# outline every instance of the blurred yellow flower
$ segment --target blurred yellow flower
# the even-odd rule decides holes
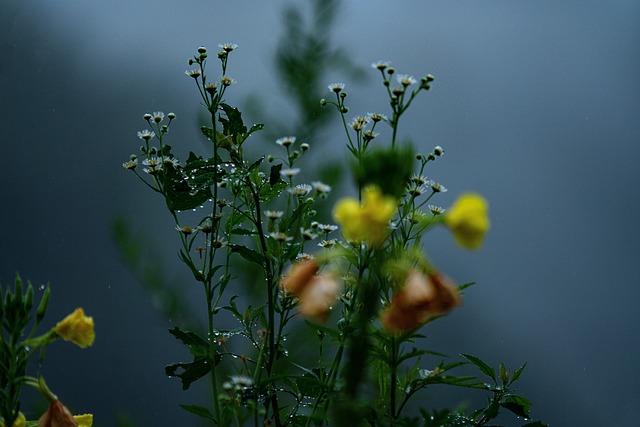
[[[95,339],[94,324],[93,319],[85,315],[83,308],[77,308],[76,310],[61,321],[57,323],[54,329],[57,335],[61,338],[67,341],[71,341],[82,348],[93,345]]]
[[[397,203],[395,199],[389,196],[383,195],[379,188],[374,186],[369,186],[364,189],[363,194],[363,199],[361,204],[356,200],[352,198],[347,198],[343,199],[336,204],[333,211],[335,219],[341,226],[343,235],[347,240],[359,242],[365,241],[369,242],[372,246],[379,246],[384,242],[388,235],[389,231],[389,223],[397,207]]]
[[[26,423],[26,419],[23,413],[19,412],[17,417],[12,424],[12,427],[25,427]],[[0,427],[5,427],[5,426],[4,422],[0,421]]]
[[[458,244],[468,249],[476,249],[480,247],[486,233],[490,227],[490,223],[487,212],[488,210],[488,204],[484,198],[476,194],[470,193],[462,195],[447,212],[444,216],[444,222],[451,230]]]

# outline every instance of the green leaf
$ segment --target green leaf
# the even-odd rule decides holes
[[[501,404],[501,406],[509,410],[518,416],[525,418],[529,418],[530,414],[530,404],[529,400],[521,396],[511,395],[512,396],[507,396]]]
[[[524,363],[522,366],[515,371],[512,378],[509,383],[510,384],[514,383],[521,375],[523,371],[527,364],[528,363]]]
[[[167,207],[174,211],[193,209],[201,205],[213,196],[209,187],[213,181],[213,174],[210,179],[207,177],[203,182],[203,171],[193,172],[192,178],[188,178],[179,171],[172,168],[165,168],[166,172],[164,175],[164,191]]]
[[[206,419],[213,421],[215,421],[215,419],[209,410],[203,407],[196,405],[190,405],[180,404],[179,406],[183,409],[189,412]]]
[[[238,227],[231,230],[231,234],[240,235],[256,235],[257,233],[255,230],[247,229],[239,227]]]
[[[221,103],[220,105],[226,116],[226,119],[220,115],[219,120],[223,126],[223,133],[226,135],[232,135],[234,141],[237,141],[237,135],[243,136],[247,131],[247,129],[243,122],[240,111],[236,108],[229,105],[225,103]]]
[[[524,427],[548,427],[548,424],[545,424],[540,421],[536,421],[531,423],[529,423],[521,426]]]
[[[191,354],[195,356],[205,357],[208,353],[209,349],[209,343],[194,332],[180,330],[177,326],[169,330],[169,332],[178,339],[184,344],[188,346]]]
[[[187,363],[177,363],[169,365],[165,367],[165,374],[170,377],[176,377],[181,378],[183,390],[187,390],[193,382],[206,375],[211,371],[211,365],[206,358],[195,358],[193,362]]]
[[[264,129],[264,124],[260,123],[259,123],[252,125],[252,126],[249,130],[245,135],[245,139],[253,133]]]
[[[270,185],[273,186],[277,183],[280,182],[285,182],[281,180],[280,172],[281,170],[283,165],[281,164],[277,164],[279,165],[273,165],[270,170]]]
[[[480,369],[480,371],[490,377],[496,382],[496,374],[494,368],[487,364],[483,361],[477,357],[467,354],[460,354]]]
[[[256,251],[248,248],[244,246],[235,244],[229,244],[229,246],[233,252],[239,253],[246,260],[261,266],[264,265],[265,260],[263,255]]]

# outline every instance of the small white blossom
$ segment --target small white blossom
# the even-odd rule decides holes
[[[307,195],[312,189],[311,185],[305,184],[299,184],[301,185],[297,185],[294,187],[289,189],[289,192],[294,195],[298,197],[303,197]]]
[[[284,147],[288,147],[292,145],[296,141],[296,137],[294,136],[287,136],[279,138],[274,142],[279,145]]]
[[[329,224],[320,224],[318,227],[323,231],[327,233],[334,231],[338,229],[338,227],[337,225]]]
[[[333,83],[329,85],[328,84],[328,89],[333,92],[338,93],[342,92],[344,90],[345,86],[345,84],[343,83]]]
[[[367,130],[363,132],[363,138],[364,136],[365,140],[370,141],[374,139],[378,136],[379,136],[379,133],[371,130]]]
[[[431,205],[428,205],[429,210],[431,211],[433,215],[438,215],[443,214],[446,210],[443,208],[439,206],[433,205],[429,204]]]
[[[406,87],[413,84],[417,83],[417,80],[412,76],[405,74],[400,74],[396,76],[396,80],[403,86]]]
[[[137,132],[137,136],[141,139],[147,141],[152,138],[155,137],[155,133],[152,131],[145,129],[144,130]]]
[[[391,63],[388,61],[378,61],[376,62],[371,64],[371,67],[375,69],[381,70],[385,70],[386,68],[390,66]]]
[[[315,259],[316,258],[312,255],[307,253],[298,253],[300,254],[296,255],[296,261],[309,260]]]
[[[290,241],[294,238],[287,236],[287,234],[283,232],[270,232],[268,236],[279,242],[283,243],[289,241]]]
[[[431,188],[433,191],[434,192],[443,192],[441,193],[447,192],[447,188],[442,185],[432,180],[429,183]]]
[[[316,192],[320,194],[325,194],[330,192],[332,187],[319,181],[315,181],[310,183],[312,184],[311,185]]]
[[[266,210],[264,213],[267,218],[274,221],[280,219],[283,215],[283,211]]]
[[[127,169],[128,170],[133,170],[138,166],[138,162],[137,159],[132,159],[122,164],[123,168]]]
[[[230,379],[232,384],[237,386],[244,387],[249,387],[253,385],[253,379],[249,377],[241,375],[234,375],[230,377]]]
[[[290,178],[300,173],[300,169],[298,168],[287,168],[281,170],[280,173],[283,177]]]
[[[153,120],[155,123],[159,123],[163,120],[165,116],[163,112],[159,111],[155,112],[153,112],[152,117],[153,115]]]
[[[227,53],[232,51],[238,48],[238,45],[233,43],[220,43],[219,42],[218,47],[222,49]]]
[[[374,122],[379,122],[385,120],[383,121],[388,121],[388,117],[386,115],[378,113],[367,113],[367,117]]]
[[[319,247],[327,248],[331,248],[332,247],[336,244],[336,240],[335,239],[331,239],[329,240],[323,240],[320,242],[318,244]]]
[[[411,176],[410,181],[410,182],[414,183],[418,185],[426,185],[427,183],[428,182],[426,177],[422,175],[415,174]]]
[[[143,165],[153,167],[157,167],[161,165],[161,160],[157,157],[153,156],[143,160]]]
[[[227,76],[224,76],[220,78],[220,81],[221,85],[227,87],[232,85],[232,84],[236,83],[236,80]]]
[[[168,166],[172,166],[172,167],[176,168],[181,165],[178,159],[174,157],[165,157],[163,161],[164,164]]]
[[[197,79],[201,74],[201,70],[199,69],[193,69],[191,70],[187,70],[186,69],[185,74],[192,78]]]
[[[410,195],[414,197],[417,197],[425,193],[426,188],[423,186],[418,185],[414,185],[407,190]]]

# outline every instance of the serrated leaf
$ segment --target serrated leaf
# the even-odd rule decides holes
[[[220,106],[226,115],[226,119],[221,116],[220,115],[219,120],[223,125],[223,133],[226,135],[232,135],[234,141],[237,141],[237,136],[239,135],[243,136],[247,131],[247,129],[243,122],[240,111],[236,108],[229,105],[225,103],[221,103]]]
[[[468,354],[460,354],[480,369],[480,371],[490,377],[496,382],[496,374],[494,368],[489,365],[483,361],[479,358]]]
[[[189,412],[206,419],[213,421],[215,421],[215,419],[209,410],[203,407],[196,405],[190,405],[180,404],[179,406],[183,409]]]
[[[213,196],[209,186],[213,181],[213,176],[207,178],[203,180],[189,179],[180,172],[172,168],[166,168],[164,176],[164,192],[166,203],[168,208],[174,211],[193,209],[201,205]],[[201,173],[196,177],[202,178]]]
[[[208,353],[209,347],[209,343],[194,332],[180,330],[178,327],[173,327],[175,328],[169,330],[170,333],[184,344],[188,346],[190,351],[192,355],[196,356],[205,357]]]
[[[170,377],[177,377],[181,379],[183,390],[187,390],[193,382],[206,375],[211,371],[211,364],[204,358],[196,358],[193,362],[187,363],[177,363],[169,365],[165,367],[165,374]]]
[[[512,378],[509,383],[510,384],[514,383],[521,375],[523,371],[527,364],[528,363],[524,363],[522,366],[515,371]]]

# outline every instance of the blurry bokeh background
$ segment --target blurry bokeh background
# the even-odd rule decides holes
[[[425,246],[438,266],[459,282],[477,281],[467,292],[464,307],[427,328],[429,348],[454,355],[466,351],[496,365],[502,361],[513,367],[529,361],[518,389],[533,402],[533,415],[555,426],[635,426],[640,405],[639,358],[640,292],[638,159],[640,155],[640,5],[637,1],[442,2],[353,1],[337,2],[336,19],[326,30],[326,42],[339,49],[369,77],[361,79],[337,65],[327,70],[325,83],[346,82],[352,115],[385,110],[383,90],[370,62],[389,59],[398,71],[419,76],[430,73],[436,76],[432,91],[420,98],[405,119],[403,133],[423,153],[440,144],[447,152],[426,173],[450,189],[437,201],[446,207],[464,190],[480,191],[490,200],[493,226],[482,251],[470,253],[459,249],[445,231],[433,233]],[[198,388],[182,393],[179,382],[164,377],[165,364],[189,358],[178,342],[166,332],[177,320],[164,317],[123,260],[112,233],[114,219],[123,217],[145,245],[156,253],[161,276],[183,288],[195,313],[204,311],[194,287],[176,257],[177,237],[163,203],[120,166],[140,145],[135,133],[144,127],[142,114],[158,110],[177,113],[170,142],[179,156],[204,147],[197,131],[199,100],[191,79],[185,76],[186,60],[201,44],[215,51],[217,42],[237,42],[228,73],[238,80],[227,100],[247,111],[247,123],[276,117],[284,135],[293,131],[293,109],[275,67],[276,46],[287,46],[283,15],[288,4],[298,4],[312,23],[311,2],[116,0],[110,2],[5,0],[0,5],[0,283],[11,284],[16,272],[38,285],[50,282],[54,290],[48,317],[52,323],[80,305],[97,320],[96,346],[84,351],[65,345],[50,346],[43,370],[51,387],[76,411],[95,413],[97,426],[113,426],[119,417],[141,426],[199,424],[176,404],[202,401]],[[335,115],[311,142],[315,162],[344,162],[335,152],[344,141]],[[256,150],[272,151],[273,141],[260,136],[255,138]],[[263,104],[268,111],[262,118],[254,106]],[[433,391],[424,395],[425,402],[439,396]]]

